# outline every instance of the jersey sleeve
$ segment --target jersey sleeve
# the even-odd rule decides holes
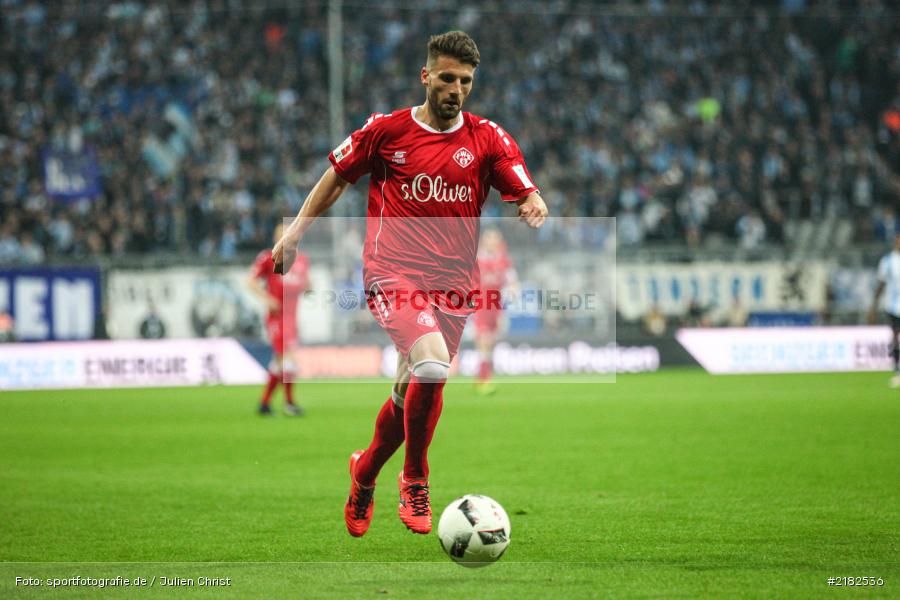
[[[353,184],[362,176],[372,171],[374,159],[376,155],[375,129],[372,124],[385,116],[379,113],[375,113],[369,117],[363,127],[355,131],[328,155],[336,173],[343,179]]]
[[[261,278],[266,276],[272,272],[274,268],[274,264],[271,258],[271,254],[267,251],[262,251],[257,256],[251,268],[251,275],[255,278]]]
[[[500,191],[502,200],[507,201],[518,200],[538,190],[525,164],[524,159],[518,146],[513,137],[495,123],[489,121],[485,123],[493,129],[491,136],[490,175],[490,185]]]

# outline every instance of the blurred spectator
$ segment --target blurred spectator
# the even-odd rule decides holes
[[[158,314],[154,303],[151,302],[148,306],[148,314],[141,322],[139,328],[139,334],[142,339],[161,339],[166,337],[166,328],[164,323]]]
[[[238,243],[237,232],[234,224],[229,223],[225,227],[220,240],[218,253],[221,258],[226,259],[231,259],[235,257]]]
[[[14,322],[11,316],[6,312],[0,311],[0,343],[10,342],[15,341],[14,328]]]
[[[681,241],[695,246],[716,238],[745,243],[782,243],[786,219],[845,217],[855,223],[857,242],[872,236],[871,215],[900,204],[900,89],[900,20],[890,2],[870,0],[860,6],[797,2],[774,4],[659,3],[639,16],[607,9],[613,5],[572,1],[512,3],[438,0],[422,7],[401,2],[408,11],[375,4],[343,9],[347,131],[359,127],[369,115],[422,102],[422,91],[416,80],[428,34],[463,27],[480,43],[483,60],[469,108],[502,124],[516,137],[556,216],[619,216],[624,222],[620,242],[633,244]],[[224,0],[42,3],[4,0],[0,52],[0,262],[189,251],[220,259],[263,244],[274,220],[294,212],[327,163],[326,155],[336,141],[328,135],[327,2],[248,5]],[[96,165],[100,191],[67,198],[73,182]],[[46,151],[60,152],[67,172],[48,186],[44,176]],[[352,189],[335,209],[340,214],[363,214],[364,193]],[[19,248],[25,231],[31,232],[26,249]],[[487,211],[504,210],[492,201]]]
[[[874,230],[878,240],[885,243],[889,243],[893,241],[898,233],[900,233],[900,223],[892,206],[884,206],[880,214],[875,216]]]
[[[92,339],[99,340],[105,340],[110,339],[109,331],[107,330],[108,310],[108,306],[105,302],[101,304],[101,308],[95,316],[94,325],[94,329]]]
[[[617,240],[619,244],[626,245],[635,245],[641,243],[644,238],[643,224],[639,216],[629,209],[619,213],[617,220]]]
[[[643,318],[643,327],[645,332],[654,336],[661,336],[665,335],[667,327],[667,321],[665,316],[660,309],[657,303],[654,303]]]
[[[738,297],[735,297],[726,315],[725,325],[731,327],[744,327],[747,323],[749,315]]]
[[[710,310],[702,305],[700,303],[696,298],[692,298],[689,303],[688,308],[684,316],[684,324],[689,327],[708,327],[711,325]]]
[[[42,246],[35,242],[31,231],[26,230],[21,233],[19,237],[19,243],[18,254],[19,262],[28,265],[41,264],[44,260],[45,254]]]
[[[16,223],[12,220],[8,222],[0,225],[0,263],[14,263],[20,261],[20,246],[19,241],[16,235]]]
[[[738,218],[736,226],[740,247],[747,250],[754,250],[762,247],[766,237],[766,226],[756,209]]]

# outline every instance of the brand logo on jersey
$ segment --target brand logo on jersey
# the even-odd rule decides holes
[[[386,321],[391,315],[391,307],[384,292],[380,290],[376,291],[374,286],[370,289],[368,301],[378,312],[381,318],[382,322]]]
[[[429,174],[420,173],[414,177],[412,184],[406,183],[402,184],[401,189],[403,200],[413,199],[421,203],[433,200],[437,202],[469,202],[473,200],[473,193],[470,186],[459,184],[452,186],[444,181],[443,177],[439,175],[433,178]]]
[[[340,162],[349,155],[352,151],[352,137],[347,137],[333,152],[336,162]]]
[[[460,148],[454,153],[453,158],[454,160],[460,167],[465,168],[473,162],[475,158],[473,154],[468,150],[465,147]]]
[[[417,320],[418,324],[431,328],[435,327],[435,320],[433,316],[429,313],[425,311],[421,311],[419,315]]]
[[[397,164],[406,164],[406,151],[397,151],[393,153],[392,161]]]

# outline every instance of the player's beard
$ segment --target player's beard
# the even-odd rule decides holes
[[[455,119],[461,109],[461,104],[456,104],[454,105],[441,103],[436,90],[430,89],[428,95],[428,102],[433,112],[443,120],[450,121]]]

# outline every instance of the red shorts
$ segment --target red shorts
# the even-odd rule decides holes
[[[266,328],[271,345],[275,354],[282,355],[288,350],[296,347],[298,338],[296,321],[284,319],[282,316],[269,316],[266,321]]]
[[[476,312],[474,315],[473,320],[476,333],[485,334],[495,333],[498,331],[500,319],[502,315],[502,310],[485,308]]]
[[[376,278],[368,286],[368,306],[376,320],[388,335],[400,353],[407,356],[415,343],[426,334],[437,332],[442,334],[451,359],[457,354],[469,311],[455,313],[439,308],[421,291],[411,282],[399,276],[391,276],[387,278]]]

